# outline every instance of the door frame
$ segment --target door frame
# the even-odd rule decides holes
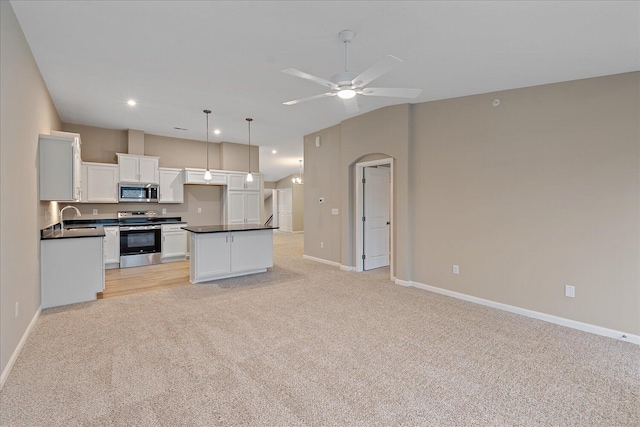
[[[355,232],[355,240],[354,245],[355,251],[355,271],[360,272],[364,272],[362,260],[364,231],[362,222],[362,218],[364,210],[364,191],[362,181],[364,173],[364,167],[373,166],[386,165],[390,165],[390,220],[389,246],[390,248],[390,279],[395,281],[395,264],[394,260],[395,256],[394,239],[395,235],[393,215],[394,209],[394,159],[390,157],[382,159],[355,163]]]

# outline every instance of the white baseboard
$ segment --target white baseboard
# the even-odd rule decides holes
[[[8,377],[18,357],[20,352],[37,321],[39,317],[42,310],[41,307],[39,307],[23,335],[7,364],[5,368],[0,376],[0,390],[3,388],[4,384]]]
[[[404,281],[396,278],[396,284],[403,286],[409,286],[459,299],[513,313],[540,320],[583,331],[640,345],[640,336],[573,320],[506,304],[484,299],[445,289],[412,281]]]
[[[340,267],[340,263],[311,256],[305,254],[304,256],[303,254],[303,259],[305,259],[313,261],[332,266],[336,267]]]
[[[356,269],[355,267],[343,265],[340,265],[340,269],[344,271],[355,271]]]

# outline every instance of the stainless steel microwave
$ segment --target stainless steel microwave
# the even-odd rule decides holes
[[[128,202],[151,203],[158,203],[158,184],[135,184],[119,183],[119,202]]]

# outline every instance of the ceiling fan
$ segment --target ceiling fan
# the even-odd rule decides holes
[[[348,30],[343,30],[338,34],[345,46],[345,71],[335,75],[328,80],[291,68],[282,70],[283,73],[302,78],[328,87],[332,91],[305,98],[284,102],[283,105],[292,105],[320,98],[338,96],[343,100],[347,113],[352,114],[360,112],[355,97],[356,95],[397,97],[408,98],[416,98],[421,93],[421,89],[366,87],[369,83],[386,73],[395,65],[404,61],[391,55],[387,55],[366,70],[359,74],[348,70],[349,60],[349,45],[355,36],[355,32]]]

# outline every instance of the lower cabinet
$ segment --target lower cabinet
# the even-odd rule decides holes
[[[191,241],[190,277],[192,283],[256,273],[263,272],[268,268],[273,266],[273,230],[268,230],[258,230],[231,232],[207,233],[191,233],[190,243]]]
[[[119,268],[120,258],[120,237],[119,226],[107,226],[103,228],[105,233],[104,242],[104,266],[106,269],[115,268]]]
[[[41,308],[48,308],[98,299],[96,293],[104,291],[104,275],[103,236],[94,237],[51,239],[41,241]]]
[[[184,260],[186,259],[187,245],[187,231],[180,228],[186,224],[182,223],[179,223],[177,224],[162,224],[162,263],[167,262]]]

